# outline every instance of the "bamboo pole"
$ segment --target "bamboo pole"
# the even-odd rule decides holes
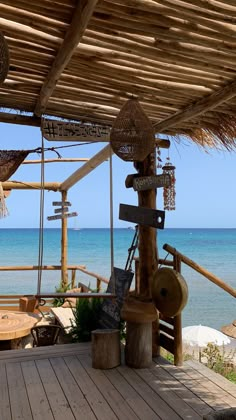
[[[218,277],[213,274],[202,267],[189,258],[182,254],[174,248],[167,244],[164,244],[162,248],[174,256],[176,256],[180,258],[182,262],[189,266],[201,274],[209,280],[231,295],[235,298],[236,296],[236,289],[230,286]]]
[[[14,181],[6,181],[1,183],[4,190],[40,190],[41,188],[41,183],[39,182],[32,182]],[[61,185],[59,182],[45,182],[44,185],[44,189],[50,191],[56,191],[54,192],[60,191]]]
[[[109,158],[110,154],[110,145],[107,145],[107,146],[91,158],[91,159],[75,172],[61,184],[61,190],[67,190],[93,170],[102,163]]]
[[[85,162],[89,161],[89,158],[58,158],[56,159],[46,159],[45,158],[44,163],[50,163],[67,162],[65,163],[72,162]],[[23,164],[41,164],[42,162],[42,160],[26,160],[21,163]]]
[[[0,271],[32,271],[37,270],[38,272],[39,266],[35,265],[33,266],[0,266]],[[61,265],[44,265],[41,267],[40,268],[43,270],[60,270],[61,272]],[[67,270],[83,270],[85,273],[86,271],[86,266],[84,265],[68,265],[67,268]]]
[[[67,218],[62,218],[61,221],[61,284],[63,288],[67,286],[68,286],[68,280],[67,261],[67,248],[68,244],[67,227]],[[61,194],[61,198],[62,202],[66,202],[67,200],[67,192],[65,189]]]

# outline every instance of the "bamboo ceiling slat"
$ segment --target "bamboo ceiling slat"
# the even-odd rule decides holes
[[[63,42],[53,63],[41,89],[39,97],[34,111],[37,116],[41,115],[41,113],[45,111],[46,106],[50,96],[54,89],[57,81],[72,56],[74,51],[82,36],[86,28],[90,18],[91,17],[97,2],[97,0],[80,0],[77,4],[76,8],[73,15],[71,24],[67,32]]]
[[[159,36],[161,39],[172,40],[190,43],[196,45],[204,46],[206,47],[217,48],[217,50],[228,51],[235,47],[235,42],[230,38],[230,42],[224,39],[214,39],[213,37],[214,33],[211,33],[211,37],[207,37],[198,33],[194,33],[173,27],[165,27],[157,26],[156,29],[155,36],[156,40]],[[108,35],[112,36],[114,41],[114,30],[110,31],[103,29],[103,31],[99,33],[98,30],[96,35],[100,36],[100,37]],[[116,37],[122,37],[122,33],[116,30]],[[89,28],[86,32],[86,35],[90,33],[92,23],[90,23]],[[126,34],[125,39],[129,39],[131,34]],[[140,36],[139,36],[138,40],[145,38]]]
[[[207,62],[201,61],[191,57],[184,57],[184,55],[181,56],[174,53],[169,53],[157,48],[153,47],[143,53],[146,56],[155,59],[158,57],[158,62],[168,62],[166,63],[182,66],[184,62],[184,67],[189,67],[193,69],[205,70],[206,71],[209,69],[210,72],[214,73],[214,71],[219,74],[224,75],[227,68],[220,67],[220,65],[215,65]],[[141,53],[140,49],[145,50],[145,47],[136,48],[137,53]],[[111,29],[113,25],[110,23],[103,23]],[[92,26],[97,29],[96,25]],[[114,25],[119,30],[121,29]]]
[[[218,0],[216,1],[207,2],[207,8],[210,10],[220,13],[235,16],[236,6],[234,0],[233,0],[232,4],[232,8],[230,5],[230,1],[227,1],[224,5],[219,3],[222,1]],[[186,3],[186,5],[191,4],[204,8],[206,5],[206,4],[205,0],[190,0],[184,1],[186,0],[180,0],[183,2],[181,3]]]
[[[41,31],[45,31],[51,35],[56,36],[63,37],[68,25],[66,25],[61,22],[56,22],[55,20],[49,19],[45,17],[38,16],[27,11],[23,11],[22,9],[18,9],[14,7],[5,6],[0,3],[0,14],[2,18],[7,18],[21,24],[26,26],[30,26],[35,29]]]
[[[150,24],[150,31],[159,25],[165,27],[173,26],[174,27],[195,32],[196,31],[200,34],[221,39],[221,32],[224,31],[224,36],[236,37],[235,28],[230,25],[216,22],[209,20],[204,20],[204,25],[201,24],[202,22],[198,15],[195,16],[192,21],[182,19],[182,13],[177,13],[177,18],[166,16],[160,13],[151,13],[134,9],[130,9],[120,5],[110,4],[109,8],[105,9],[103,1],[97,8],[98,11],[94,14],[95,18],[116,23],[119,19],[121,25],[123,22],[125,27],[133,26],[137,28],[137,22],[140,26],[140,30],[145,30],[148,34],[148,29],[143,22]],[[120,17],[122,14],[122,19],[117,18],[116,15]]]
[[[225,134],[226,142],[233,140],[234,130],[226,120],[230,116],[234,117],[236,109],[236,79],[235,75],[236,53],[236,0],[137,0],[79,0],[31,0],[18,0],[14,2],[7,0],[0,3],[0,28],[8,42],[10,54],[10,68],[6,81],[0,86],[1,108],[24,112],[31,112],[33,125],[39,125],[39,119],[33,117],[34,113],[40,116],[44,113],[49,116],[111,125],[125,101],[133,96],[137,97],[158,132],[164,132],[170,135],[181,135],[190,136],[194,142],[210,144],[211,133],[217,136],[212,139],[212,144],[221,144],[217,134],[217,128],[221,121],[229,128]],[[5,120],[22,123],[31,121],[29,116],[19,118],[6,114]],[[201,130],[206,130],[206,137]]]
[[[236,24],[235,17],[212,12],[208,12],[208,10],[204,10],[200,8],[192,8],[191,5],[187,8],[183,5],[175,1],[171,3],[171,7],[167,7],[170,5],[170,2],[163,0],[160,5],[158,2],[158,7],[155,7],[155,3],[151,6],[149,3],[149,12],[145,6],[145,2],[139,2],[139,6],[141,5],[141,7],[134,7],[130,6],[128,1],[125,4],[121,1],[116,1],[112,5],[108,2],[104,1],[100,4],[102,5],[96,9],[102,12],[113,12],[117,6],[121,14],[132,15],[132,18],[138,19],[145,13],[144,18],[146,21],[150,14],[155,14],[155,13],[170,17],[186,20],[189,20],[189,22],[197,23],[202,25],[208,27],[208,20],[210,20],[210,26],[217,31],[220,31],[220,29],[226,22],[226,29],[228,24]]]
[[[41,0],[40,3],[38,1],[34,2],[25,0],[14,0],[14,7],[28,11],[31,13],[38,14],[49,18],[61,20],[61,22],[69,23],[71,19],[71,15],[73,14],[73,5],[60,4],[56,2],[50,1],[49,2]],[[3,0],[2,3],[12,6],[12,0]]]
[[[79,49],[75,54],[75,57],[78,53],[86,53],[86,49],[87,47],[88,53],[105,58],[110,59],[110,61],[113,57],[118,59],[129,60],[136,66],[138,62],[143,66],[155,67],[156,71],[161,71],[160,66],[162,66],[162,71],[166,71],[166,65],[162,65],[161,63],[158,63],[158,67],[156,66],[156,62],[153,57],[153,59],[141,57],[138,54],[138,49],[136,52],[135,46],[132,49],[132,40],[129,48],[129,41],[122,39],[118,45],[117,37],[115,43],[112,38],[105,38],[107,40],[105,42],[100,40],[99,37],[105,39],[99,36],[99,34],[92,32],[91,36],[84,36]],[[214,73],[200,71],[196,69],[185,69],[184,67],[180,67],[176,68],[171,66],[168,70],[174,72],[176,75],[176,70],[183,75],[184,79],[188,76],[190,71],[192,76],[200,77],[209,81],[211,80],[219,80],[219,76]],[[95,47],[100,48],[100,52],[94,49],[91,53],[91,46]],[[226,71],[224,71],[224,76],[228,75]],[[127,45],[127,48],[124,48],[124,45]],[[133,53],[129,52],[131,48]]]

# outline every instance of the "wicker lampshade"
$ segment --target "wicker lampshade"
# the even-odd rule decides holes
[[[137,99],[130,99],[123,105],[113,125],[110,135],[110,144],[115,154],[125,161],[142,161],[153,151],[155,142],[155,135],[151,123],[142,108]]]
[[[3,83],[7,76],[9,68],[9,54],[7,42],[4,37],[2,33],[0,31],[0,83]]]

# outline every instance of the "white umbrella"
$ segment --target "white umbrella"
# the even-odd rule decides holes
[[[182,338],[185,343],[189,345],[194,347],[198,347],[199,353],[199,360],[201,363],[201,347],[207,347],[208,343],[212,343],[220,346],[229,344],[231,341],[226,335],[219,331],[210,327],[206,326],[198,325],[189,326],[182,329]]]
[[[193,326],[189,326],[182,329],[182,339],[191,346],[206,347],[208,343],[212,343],[217,345],[220,346],[230,343],[230,339],[226,335],[219,331],[210,327],[199,325],[195,325]]]

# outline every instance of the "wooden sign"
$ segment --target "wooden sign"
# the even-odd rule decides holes
[[[47,220],[51,221],[49,220],[54,220],[68,218],[78,216],[78,213],[77,212],[73,212],[71,213],[66,213],[52,216],[48,216],[47,219]]]
[[[136,191],[140,191],[145,190],[154,189],[162,187],[169,187],[171,184],[171,176],[168,174],[162,174],[158,175],[141,177],[135,177],[133,180],[133,189]]]
[[[41,128],[43,137],[50,141],[99,141],[110,141],[110,132],[111,128],[107,126],[104,126],[88,124],[76,123],[43,119]]]
[[[141,207],[134,206],[130,205],[120,204],[119,215],[119,219],[135,223],[135,224],[144,225],[161,229],[164,229],[165,212],[163,211]]]
[[[106,293],[115,293],[116,298],[110,299],[104,299],[102,304],[101,317],[99,323],[102,328],[110,329],[111,328],[117,329],[120,325],[120,313],[123,301],[129,290],[134,274],[133,272],[114,267],[107,289]]]
[[[126,188],[130,188],[134,186],[133,185],[134,179],[140,176],[139,174],[129,174],[131,175],[127,175],[125,182],[125,184]]]
[[[54,209],[54,213],[59,213],[68,212],[69,208],[67,207],[60,207],[62,208]]]
[[[53,204],[51,205],[56,206],[71,206],[71,203],[68,201],[62,202],[64,201],[57,201],[57,202],[55,201],[51,203]]]

